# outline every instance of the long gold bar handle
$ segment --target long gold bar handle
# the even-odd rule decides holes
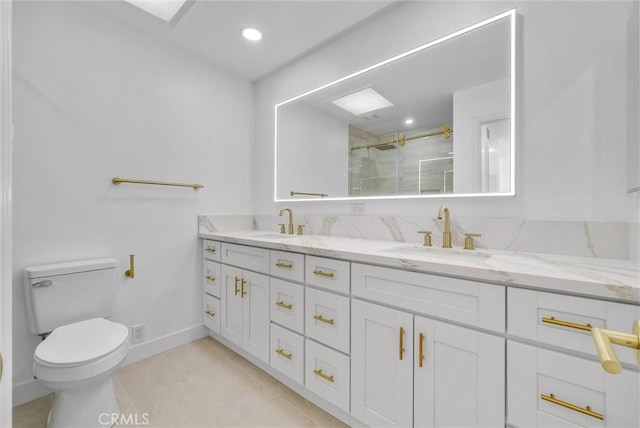
[[[421,369],[423,367],[424,353],[424,342],[425,336],[423,333],[419,333],[419,347],[418,364]]]
[[[275,352],[280,355],[290,360],[292,359],[292,353],[287,353],[282,349],[276,349]]]
[[[334,276],[334,273],[330,272],[327,272],[319,270],[315,270],[314,269],[313,274],[320,276],[331,278],[335,277]]]
[[[277,267],[289,269],[291,269],[293,268],[293,264],[286,263],[280,262],[279,262],[274,265]]]
[[[316,320],[332,325],[334,325],[335,322],[334,319],[329,319],[325,318],[321,315],[315,315],[312,317]]]
[[[212,282],[216,280],[217,279],[213,276],[208,275],[204,277],[206,278],[204,279],[207,279],[207,281],[211,281]]]
[[[290,196],[300,195],[311,196],[315,196],[326,197],[329,195],[325,193],[316,193],[302,192],[290,191]]]
[[[131,254],[129,257],[130,265],[130,269],[125,272],[125,276],[130,277],[128,278],[133,278],[135,277],[134,262],[134,254]]]
[[[216,313],[208,310],[204,312],[208,315],[208,316],[213,317],[217,314]]]
[[[567,321],[557,320],[553,317],[542,317],[542,322],[565,327],[582,330],[587,331],[591,331],[592,327],[590,324],[579,324]]]
[[[156,185],[168,186],[181,187],[190,187],[196,190],[204,187],[203,185],[195,183],[194,184],[182,183],[168,182],[156,181],[142,180],[126,179],[115,177],[111,180],[114,185],[118,185],[122,183],[132,183],[137,184]]]
[[[399,359],[402,360],[403,360],[404,351],[405,351],[403,344],[404,339],[404,335],[405,331],[403,327],[400,327],[399,330]]]
[[[597,328],[591,330],[592,335],[603,369],[609,373],[616,374],[621,372],[621,366],[612,345],[615,344],[631,348],[636,350],[636,360],[640,366],[640,320],[636,320],[633,324],[632,333],[625,333]]]
[[[332,375],[327,375],[324,373],[323,373],[322,369],[316,369],[312,372],[316,375],[328,381],[333,383],[334,381],[334,376]]]
[[[555,398],[554,394],[544,395],[546,394],[541,394],[540,397],[541,399],[552,403],[575,411],[592,417],[600,420],[604,420],[604,415],[593,411],[590,406],[582,407],[577,406],[573,404]]]
[[[245,286],[247,281],[245,279],[241,279],[241,297],[244,298],[244,296],[248,293],[245,290]]]
[[[292,304],[287,304],[282,301],[278,301],[274,303],[276,304],[274,305],[290,310],[292,309]]]
[[[236,276],[235,278],[234,287],[234,295],[236,295],[237,296],[239,292],[238,283],[240,280],[241,279]]]

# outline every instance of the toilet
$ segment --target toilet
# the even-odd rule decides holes
[[[116,285],[115,276],[116,259],[107,258],[29,267],[24,269],[24,284],[29,328],[32,333],[46,337],[37,347],[34,354],[34,376],[54,392],[52,408],[48,420],[47,427],[100,427],[107,423],[111,426],[112,415],[121,413],[114,392],[113,375],[126,358],[129,348],[129,330],[126,326],[109,320]]]

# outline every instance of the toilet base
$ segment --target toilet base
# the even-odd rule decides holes
[[[110,376],[87,385],[82,388],[62,389],[55,391],[53,395],[53,404],[49,416],[47,426],[49,428],[83,427],[109,427],[113,425],[114,421],[121,412],[115,394],[113,377]]]

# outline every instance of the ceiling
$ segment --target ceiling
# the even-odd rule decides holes
[[[243,1],[196,0],[187,3],[179,14],[177,22],[167,23],[123,1],[80,1],[77,6],[86,7],[107,18],[115,21],[131,30],[192,54],[223,69],[254,81],[260,79],[318,47],[392,5],[397,0],[361,0],[357,1],[333,0]],[[254,26],[262,31],[263,39],[257,42],[249,42],[242,37],[240,31],[244,26]]]

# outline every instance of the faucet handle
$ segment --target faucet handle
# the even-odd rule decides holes
[[[281,234],[285,234],[286,232],[285,228],[285,224],[283,223],[281,223],[279,224],[280,228],[280,232]]]
[[[306,226],[301,224],[299,225],[298,226],[297,231],[297,235],[303,235],[303,228]]]
[[[465,238],[464,249],[467,250],[475,250],[473,238],[476,237],[481,237],[481,234],[477,233],[465,233]]]
[[[424,234],[424,237],[423,246],[432,246],[431,239],[431,234],[432,232],[428,230],[419,230],[418,233],[420,233]]]

